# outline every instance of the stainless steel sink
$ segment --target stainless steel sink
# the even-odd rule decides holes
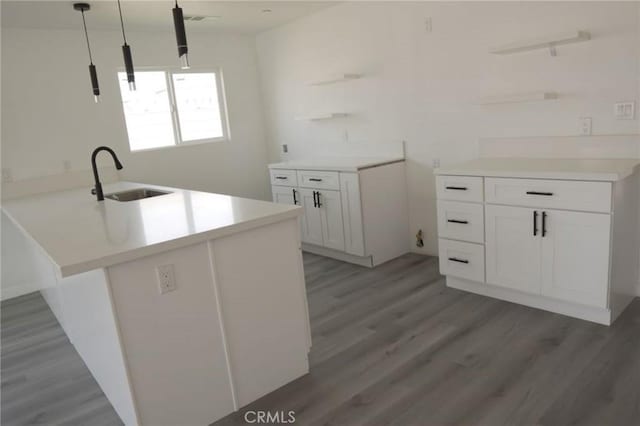
[[[125,202],[138,200],[148,198],[169,194],[172,193],[167,191],[163,191],[147,188],[136,188],[136,189],[114,193],[105,195],[105,198],[111,199],[116,201]]]

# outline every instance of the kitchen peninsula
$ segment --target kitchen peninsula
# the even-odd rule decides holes
[[[70,339],[125,425],[209,424],[308,372],[307,355],[311,344],[298,223],[301,207],[152,185],[120,182],[104,186],[106,200],[98,203],[86,188],[43,194],[3,202],[3,218],[22,241],[14,245],[23,261],[8,266],[37,282],[42,294]],[[144,194],[138,199],[127,201],[127,194]]]

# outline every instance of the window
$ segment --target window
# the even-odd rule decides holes
[[[221,87],[221,80],[218,72],[205,72],[137,71],[136,76],[137,91],[129,91],[125,72],[119,72],[118,77],[130,147],[134,151],[159,148],[184,144],[226,140],[228,136],[224,103]]]

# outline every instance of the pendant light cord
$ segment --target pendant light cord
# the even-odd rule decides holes
[[[92,55],[91,51],[90,46],[87,29],[85,19],[84,10],[81,11],[82,15],[83,25],[86,39],[89,57],[90,59],[90,64],[93,65],[92,59]]]
[[[120,0],[117,0],[118,7],[121,24],[121,28],[124,42],[125,46],[127,43],[124,28],[123,18],[122,16]]]

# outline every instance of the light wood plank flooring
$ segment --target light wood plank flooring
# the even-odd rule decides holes
[[[445,288],[435,258],[409,254],[372,270],[305,253],[304,257],[313,339],[310,373],[216,423],[220,426],[246,424],[242,418],[247,410],[296,411],[296,425],[352,425],[361,424],[428,425],[640,425],[640,299],[635,301],[612,328]],[[2,303],[2,424],[119,424],[117,418],[41,298],[32,295]]]

